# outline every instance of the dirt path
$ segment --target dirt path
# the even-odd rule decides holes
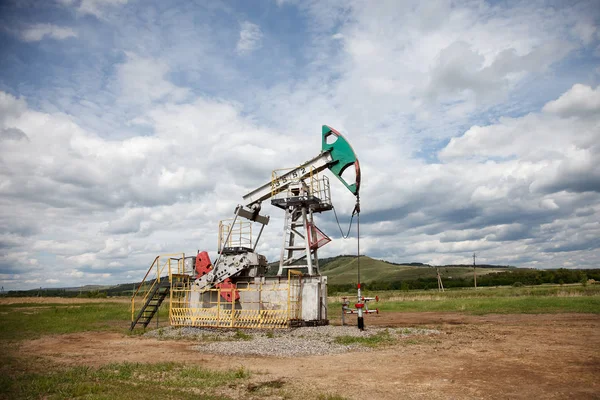
[[[393,346],[365,353],[349,353],[337,355],[290,358],[256,357],[223,357],[190,350],[197,343],[188,341],[162,341],[113,333],[86,333],[52,336],[25,342],[18,348],[21,354],[37,355],[57,363],[95,365],[122,361],[143,362],[174,361],[195,363],[212,368],[227,368],[243,366],[270,379],[283,378],[289,387],[301,389],[305,393],[335,393],[355,399],[448,399],[514,398],[529,399],[600,398],[600,353],[596,350],[600,339],[600,316],[587,314],[508,315],[470,316],[452,313],[387,313],[368,320],[371,325],[402,327],[427,326],[443,331],[442,335],[404,339]]]

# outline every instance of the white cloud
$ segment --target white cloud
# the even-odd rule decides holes
[[[498,4],[440,1],[434,3],[382,2],[376,7],[362,1],[289,2],[253,23],[233,6],[219,4],[169,7],[155,1],[125,3],[121,1],[61,1],[64,5],[101,19],[97,24],[77,17],[80,40],[56,44],[59,62],[40,56],[50,67],[39,72],[43,86],[24,78],[3,82],[7,92],[0,92],[0,227],[0,278],[7,288],[41,284],[46,277],[36,274],[40,266],[51,266],[61,284],[121,282],[141,277],[156,254],[204,249],[215,252],[218,220],[230,216],[244,193],[266,182],[274,168],[292,167],[320,150],[320,125],[326,123],[344,132],[358,153],[363,170],[361,245],[367,254],[396,261],[460,263],[473,251],[481,252],[481,262],[511,263],[523,266],[591,266],[597,263],[599,229],[598,90],[580,83],[559,97],[559,88],[579,82],[593,82],[595,67],[579,62],[597,48],[598,32],[580,7],[543,7],[537,3]],[[258,249],[272,260],[279,256],[281,213],[267,204],[262,208],[273,217]],[[334,201],[339,214],[350,213],[355,199],[331,176]],[[324,256],[355,252],[356,240],[335,240],[320,252]],[[318,215],[318,225],[334,237],[338,229],[331,215]],[[288,35],[273,36],[282,25],[281,13],[295,13]],[[250,55],[268,43],[273,58],[236,56]],[[13,52],[5,61],[18,71]],[[236,41],[235,52],[222,51]],[[578,63],[576,73],[563,66]]]
[[[479,116],[491,109],[501,114],[505,108],[512,108],[511,95],[536,77],[543,76],[558,62],[569,56],[580,44],[579,40],[568,41],[568,32],[581,15],[570,9],[540,11],[538,5],[519,3],[507,8],[490,5],[442,1],[426,6],[419,2],[382,3],[375,7],[360,1],[341,2],[333,1],[297,5],[310,16],[311,47],[301,55],[310,60],[305,80],[279,83],[266,92],[253,90],[248,98],[259,103],[262,115],[269,114],[268,121],[283,127],[293,126],[299,131],[306,131],[315,120],[322,120],[351,131],[359,126],[360,132],[377,132],[377,144],[382,145],[402,141],[404,152],[414,153],[429,141],[449,138],[456,135],[471,118]]]
[[[99,18],[103,17],[106,10],[111,7],[120,6],[126,4],[129,0],[82,0],[78,8],[78,12],[82,14],[90,14],[95,16]]]
[[[156,135],[148,137],[141,136],[120,140],[104,139],[80,127],[65,115],[43,113],[29,109],[23,100],[0,91],[0,129],[16,129],[27,134],[29,141],[0,140],[0,152],[5,168],[0,169],[1,222],[3,227],[21,238],[6,237],[3,241],[12,249],[4,260],[0,259],[0,267],[26,264],[34,261],[38,254],[51,255],[66,270],[56,269],[56,277],[65,283],[71,279],[101,279],[107,274],[118,277],[123,264],[135,269],[145,265],[159,252],[163,253],[201,248],[213,250],[219,218],[229,218],[242,195],[254,187],[267,181],[273,168],[287,164],[287,155],[273,150],[292,146],[288,138],[265,129],[258,129],[239,115],[239,110],[231,104],[198,99],[194,102],[180,105],[170,103],[153,108],[144,117],[155,129]],[[274,247],[265,250],[272,258],[276,252]],[[160,243],[159,247],[147,246],[154,242]]]
[[[84,277],[84,273],[78,270],[74,269],[68,273],[68,277],[69,276],[76,278],[80,278]]]
[[[149,58],[141,57],[133,53],[126,53],[127,58],[125,62],[117,66],[117,71],[115,84],[120,94],[120,100],[125,103],[133,105],[148,105],[153,102],[158,101],[173,101],[177,102],[185,99],[188,94],[188,89],[178,87],[170,82],[166,77],[169,72],[169,67],[166,61]]]
[[[573,29],[574,34],[586,45],[590,44],[593,40],[594,36],[597,32],[597,28],[591,20],[586,19],[578,21],[574,26]]]
[[[431,79],[425,91],[425,95],[437,98],[450,95],[454,102],[457,96],[461,98],[465,91],[472,93],[476,97],[472,100],[478,102],[497,101],[498,93],[504,92],[517,82],[521,80],[530,72],[545,69],[555,61],[563,58],[571,50],[570,45],[557,41],[537,47],[524,55],[519,55],[515,48],[508,48],[500,52],[491,60],[487,61],[483,54],[475,51],[466,42],[455,42],[440,52],[434,68],[431,72]]]
[[[452,138],[446,147],[439,152],[440,159],[447,160],[458,158],[519,157],[520,160],[544,161],[550,164],[552,160],[563,159],[567,156],[574,160],[582,158],[586,152],[595,152],[594,146],[597,146],[598,130],[597,126],[600,113],[600,90],[594,90],[588,86],[578,84],[555,100],[548,102],[543,108],[543,113],[532,113],[519,118],[500,118],[499,124],[472,127],[462,136]]]
[[[241,25],[239,36],[239,39],[237,43],[236,48],[237,53],[241,55],[245,55],[250,53],[258,49],[262,46],[262,41],[263,35],[261,30],[259,26],[248,21],[243,21]]]
[[[589,86],[581,84],[575,84],[570,90],[562,95],[557,99],[546,104],[543,109],[544,112],[557,114],[564,117],[588,115],[600,115],[600,86],[598,86],[594,89]]]
[[[64,27],[46,23],[47,24],[39,24],[31,25],[19,32],[21,39],[27,42],[33,42],[40,41],[46,37],[59,40],[63,40],[72,37],[77,37],[77,33],[72,28]]]
[[[597,248],[600,231],[599,209],[600,191],[600,147],[597,140],[600,115],[569,113],[562,116],[541,111],[518,118],[502,118],[495,124],[473,127],[461,136],[452,139],[439,155],[445,164],[425,164],[412,160],[402,166],[400,175],[382,171],[379,178],[367,180],[373,189],[365,185],[363,194],[364,210],[379,208],[383,211],[367,211],[362,219],[369,221],[362,229],[372,241],[372,248],[386,248],[387,257],[396,261],[407,259],[429,262],[457,259],[460,253],[482,251],[487,259],[497,263],[517,263],[523,266],[563,266],[571,260],[578,260],[572,265],[594,267],[596,252],[588,253],[583,251]],[[571,91],[562,95],[568,99]]]

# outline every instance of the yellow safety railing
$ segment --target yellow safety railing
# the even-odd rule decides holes
[[[290,321],[300,319],[301,309],[301,272],[291,270],[288,274],[289,280],[238,282],[234,287],[221,289],[217,288],[196,291],[191,283],[172,288],[172,294],[169,317],[172,326],[186,326],[220,328],[271,329],[286,328],[290,326]],[[234,303],[225,301],[221,295],[229,290],[233,296],[237,290],[240,299]]]
[[[141,297],[141,305],[146,304],[149,296],[157,285],[160,284],[161,280],[167,278],[171,283],[174,269],[172,265],[172,261],[177,261],[176,272],[178,274],[185,274],[185,253],[175,253],[173,254],[165,254],[157,256],[152,263],[138,287],[133,294],[131,298],[131,317],[133,322],[135,320],[136,304],[136,298]],[[166,273],[166,276],[162,276]]]
[[[284,168],[282,169],[277,169],[272,171],[271,184],[271,197],[273,197],[285,190],[285,186],[288,182],[287,183],[287,178],[283,177],[286,173],[292,170],[294,168]]]
[[[253,244],[252,239],[252,222],[239,219],[235,223],[232,229],[233,219],[229,219],[227,220],[223,220],[219,222],[218,243],[218,249],[219,253],[224,247],[247,247],[252,248]],[[228,233],[231,228],[231,233],[228,238]]]
[[[321,202],[331,204],[331,198],[330,185],[328,177],[323,175],[321,178],[316,178],[313,186],[313,190],[312,194],[321,200]]]
[[[316,196],[320,191],[320,182],[318,178],[318,174],[313,167],[311,167],[310,174],[310,178],[309,182],[310,182],[309,186],[310,188],[309,190],[311,195]]]
[[[328,197],[329,181],[325,175],[321,179],[317,170],[311,166],[308,174],[305,178],[308,182],[308,194],[314,196],[321,198],[326,194]],[[290,190],[289,184],[286,189],[286,185],[290,180],[294,181],[294,177],[287,177],[284,175],[297,168],[286,168],[282,169],[277,169],[272,171],[271,184],[271,197],[275,197],[279,193]],[[300,181],[300,174],[298,174],[298,178],[295,179]]]
[[[167,278],[170,286],[169,301],[169,317],[171,325],[178,326],[244,328],[288,328],[293,321],[301,319],[302,301],[302,272],[288,269],[288,279],[240,282],[229,288],[216,288],[197,290],[193,285],[193,272],[185,270],[185,253],[157,255],[131,299],[131,317],[133,322],[140,307],[135,304],[146,304],[152,291]],[[232,298],[238,293],[240,299],[233,303],[224,300],[221,295],[229,290]]]

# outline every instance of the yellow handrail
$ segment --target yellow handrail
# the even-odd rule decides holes
[[[157,256],[152,263],[138,287],[131,297],[131,317],[132,323],[135,319],[135,301],[136,297],[145,284],[148,277],[150,276],[153,269],[156,265],[156,277],[146,291],[142,291],[143,296],[142,299],[142,304],[145,304],[150,294],[158,282],[160,284],[161,275],[167,266],[168,268],[168,277],[170,284],[172,281],[171,256],[181,256],[181,260],[177,262],[179,267],[179,262],[185,263],[185,253],[174,253],[172,254],[165,254]],[[160,258],[163,257],[167,257],[167,261],[161,267]]]

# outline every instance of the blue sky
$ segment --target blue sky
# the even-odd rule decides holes
[[[268,180],[273,169],[294,166],[319,153],[321,125],[328,124],[345,133],[360,157],[363,174],[361,246],[366,254],[396,262],[462,263],[477,251],[481,262],[543,268],[598,268],[600,227],[599,117],[600,113],[600,9],[596,2],[518,2],[304,1],[216,2],[108,0],[57,0],[53,1],[4,1],[0,7],[0,280],[6,289],[136,281],[157,253],[215,251],[218,221],[227,218],[245,193]],[[324,256],[355,252],[355,239],[341,240],[332,215],[321,215],[318,226],[336,239],[322,250]],[[273,220],[258,249],[272,261],[279,255],[281,214],[267,206]],[[342,186],[333,184],[334,202],[343,219],[353,210],[353,198]]]

